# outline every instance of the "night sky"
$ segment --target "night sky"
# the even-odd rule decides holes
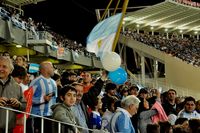
[[[62,35],[66,35],[66,37],[72,40],[76,40],[84,45],[85,45],[87,36],[95,25],[97,24],[96,14],[95,13],[95,9],[104,8],[104,10],[109,2],[109,0],[47,0],[47,1],[36,4],[29,5],[24,7],[24,15],[27,17],[32,17],[34,20],[39,21],[45,22],[48,26],[50,26],[52,30]],[[152,5],[164,1],[162,0],[129,0],[129,2],[128,7],[139,6]],[[112,0],[114,1],[111,7],[115,7],[117,0]]]

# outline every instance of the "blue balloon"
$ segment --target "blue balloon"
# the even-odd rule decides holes
[[[110,71],[108,75],[109,79],[114,83],[118,85],[124,84],[126,82],[127,78],[127,74],[125,70],[123,68],[119,67],[118,69],[114,71]]]

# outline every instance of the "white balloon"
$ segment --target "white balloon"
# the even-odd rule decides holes
[[[105,70],[110,71],[114,71],[118,68],[120,67],[121,63],[121,57],[115,52],[110,52],[106,53],[102,58],[101,61],[103,66]]]

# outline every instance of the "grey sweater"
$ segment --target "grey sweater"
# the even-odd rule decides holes
[[[72,111],[71,109],[72,108],[67,106],[63,103],[59,103],[57,104],[52,106],[51,108],[53,111],[53,113],[52,118],[56,120],[70,124],[76,125],[80,125],[78,123],[78,121],[75,117],[75,116]],[[61,130],[62,133],[75,133],[76,129],[76,127],[67,125],[62,125]],[[58,129],[57,131],[57,127],[58,123],[54,123],[53,126],[53,132],[57,133]]]
[[[146,110],[148,111],[143,111],[139,114],[138,123],[138,128],[140,132],[141,133],[146,133],[147,131],[146,130],[147,124],[151,124],[152,123],[151,118],[153,115],[157,114],[157,110]]]

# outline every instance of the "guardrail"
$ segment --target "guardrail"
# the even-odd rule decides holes
[[[36,117],[41,118],[41,133],[44,133],[44,120],[49,120],[49,121],[58,123],[58,132],[56,133],[61,133],[61,126],[62,124],[75,127],[78,129],[87,130],[93,133],[109,133],[109,132],[102,130],[92,129],[86,128],[72,124],[67,123],[63,122],[48,118],[37,115],[32,114],[25,112],[9,108],[3,107],[0,106],[0,109],[2,109],[6,110],[6,118],[5,133],[8,133],[8,129],[9,125],[8,126],[9,122],[8,124],[9,116],[9,111],[12,111],[17,113],[21,113],[23,114],[23,118],[24,122],[23,121],[24,129],[24,133],[26,133],[26,121],[27,115],[30,115],[32,117]],[[1,118],[0,120],[2,121]],[[76,132],[78,133],[78,131]]]

